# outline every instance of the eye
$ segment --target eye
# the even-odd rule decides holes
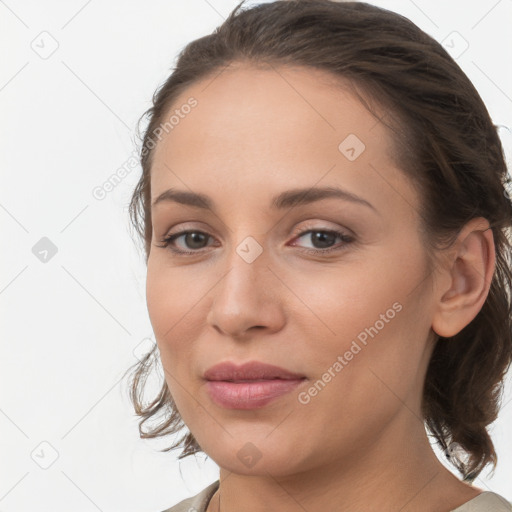
[[[324,229],[318,228],[299,231],[294,233],[295,239],[300,239],[309,235],[310,241],[318,247],[310,248],[301,248],[302,251],[313,254],[324,254],[336,251],[344,250],[348,244],[354,242],[354,237],[338,230]],[[211,236],[203,231],[195,230],[185,230],[167,236],[161,239],[161,245],[156,246],[163,248],[169,248],[173,253],[186,256],[187,255],[199,254],[207,246],[205,244]],[[176,241],[183,237],[184,245],[193,250],[182,249],[176,248]],[[337,239],[341,240],[342,244],[332,247],[331,245]]]
[[[309,239],[316,248],[311,249],[307,248],[301,250],[309,253],[316,254],[324,254],[336,251],[344,250],[348,244],[354,242],[354,237],[348,235],[342,231],[318,228],[316,229],[311,229],[304,231],[299,231],[297,234],[297,239],[309,236]],[[342,245],[332,246],[330,245],[337,239],[342,240]]]
[[[168,248],[174,253],[186,255],[197,254],[199,250],[204,248],[204,241],[212,237],[204,232],[196,230],[185,230],[165,237],[161,240],[161,244],[157,247]],[[195,250],[190,251],[182,249],[176,249],[174,245],[176,240],[184,236],[184,242]]]

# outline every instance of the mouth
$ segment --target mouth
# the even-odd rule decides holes
[[[307,380],[306,378],[294,379],[282,379],[277,378],[273,379],[228,381],[216,380],[207,381],[207,390],[210,397],[216,404],[229,409],[253,409],[263,407],[280,397],[291,392]]]
[[[216,365],[208,369],[204,374],[207,391],[212,401],[224,408],[233,409],[248,409],[261,408],[280,397],[291,392],[307,380],[306,376],[277,366],[257,361],[252,361],[239,365],[228,361]]]
[[[258,380],[268,380],[272,379],[291,380],[295,380],[305,378],[305,375],[294,372],[281,367],[258,361],[251,361],[238,365],[230,361],[226,361],[210,367],[204,374],[205,379],[211,381],[219,381],[244,382]]]

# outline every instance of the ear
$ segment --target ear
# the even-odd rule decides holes
[[[453,337],[473,320],[481,309],[487,297],[495,267],[495,251],[493,234],[488,221],[482,217],[478,217],[468,222],[461,231],[450,252],[440,280],[444,284],[439,289],[439,298],[435,307],[432,328],[440,337]]]

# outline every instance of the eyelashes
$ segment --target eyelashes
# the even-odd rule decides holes
[[[200,252],[205,252],[200,250],[190,251],[180,249],[176,249],[174,242],[178,239],[183,236],[195,235],[199,234],[206,238],[211,236],[206,233],[202,231],[196,230],[184,230],[168,236],[163,238],[159,247],[166,248],[175,253],[188,255],[189,254],[197,254]]]
[[[325,243],[325,235],[327,235],[327,241],[337,238],[341,240],[342,244],[339,244],[332,247],[323,248],[317,249],[319,248],[299,248],[299,250],[312,254],[325,254],[333,252],[337,252],[345,250],[347,245],[354,241],[353,237],[339,230],[316,228],[313,228],[295,232],[294,236],[298,239],[314,233],[323,235],[319,238],[317,236],[317,240],[321,243]]]
[[[354,241],[354,237],[338,230],[316,228],[314,229],[308,229],[294,233],[294,239],[299,239],[307,235],[320,234],[320,237],[315,237],[315,241],[321,244],[328,243],[334,239],[340,239],[342,243],[333,247],[321,248],[299,248],[300,251],[316,255],[326,254],[345,250],[347,245]],[[199,237],[199,243],[213,237],[204,231],[188,229],[167,236],[161,239],[159,247],[164,248],[179,256],[189,256],[201,254],[206,252],[203,247],[193,250],[180,249],[176,247],[176,241],[183,237],[183,240],[189,243],[193,243],[197,242]]]

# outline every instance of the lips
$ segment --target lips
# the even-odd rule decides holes
[[[204,375],[206,381],[206,389],[210,397],[217,405],[229,409],[255,409],[264,407],[301,386],[307,380],[305,376],[274,365],[267,364],[257,361],[251,361],[241,365],[237,365],[231,362],[223,362],[208,369]]]
[[[305,379],[304,375],[292,372],[280,367],[256,361],[251,361],[241,365],[230,362],[226,362],[220,363],[209,368],[204,374],[204,378],[209,381],[249,382],[252,381],[277,379],[290,380]]]

